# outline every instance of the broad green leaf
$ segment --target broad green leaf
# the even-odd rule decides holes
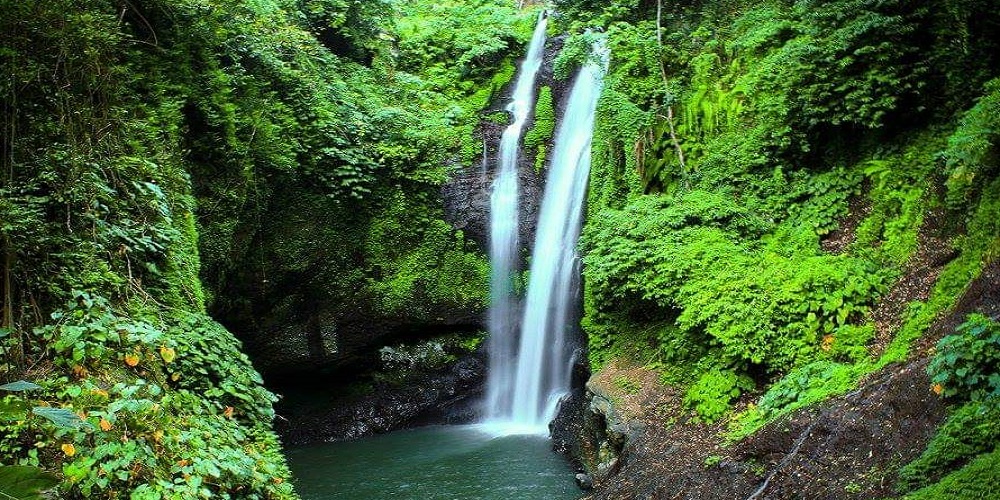
[[[11,421],[22,420],[26,417],[29,406],[28,403],[22,400],[13,397],[8,399],[9,398],[0,399],[0,421]]]
[[[33,500],[45,498],[40,493],[56,486],[59,481],[53,476],[36,467],[28,466],[0,466],[0,500]]]
[[[0,385],[0,390],[4,390],[8,391],[17,392],[35,390],[41,389],[41,386],[33,383],[22,380],[2,385]]]
[[[45,418],[49,420],[58,427],[63,428],[68,428],[91,427],[91,425],[83,420],[77,415],[68,409],[62,408],[40,407],[36,407],[32,409],[32,413]]]

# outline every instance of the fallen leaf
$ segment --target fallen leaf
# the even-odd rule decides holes
[[[124,355],[124,360],[127,365],[131,367],[134,367],[138,365],[140,359],[137,354],[132,353]]]
[[[234,408],[230,406],[227,406],[224,411],[224,416],[228,418],[232,418],[233,416]]]
[[[103,418],[100,419],[99,425],[102,430],[106,432],[112,429],[112,424],[107,420]]]
[[[63,452],[67,457],[71,457],[75,455],[76,451],[74,445],[68,443],[66,444],[61,445],[61,449]]]
[[[174,349],[167,347],[160,347],[160,354],[163,360],[167,363],[173,362],[176,358],[176,353]]]

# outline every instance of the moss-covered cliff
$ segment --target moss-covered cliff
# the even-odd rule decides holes
[[[555,70],[565,72],[583,58],[590,38],[605,35],[614,57],[599,111],[587,222],[583,237],[586,314],[583,321],[595,370],[608,364],[626,401],[641,393],[647,412],[634,423],[667,426],[625,446],[638,455],[624,458],[628,472],[606,481],[600,499],[663,488],[679,495],[740,496],[744,481],[766,485],[785,465],[758,455],[728,465],[705,484],[733,484],[731,491],[701,489],[698,471],[643,486],[640,470],[689,470],[671,461],[700,454],[710,468],[720,462],[719,443],[747,438],[759,445],[762,426],[774,437],[782,426],[764,427],[816,402],[851,391],[887,366],[916,359],[918,380],[940,330],[927,330],[934,320],[947,313],[982,269],[998,257],[1000,197],[996,100],[1000,17],[993,2],[807,1],[665,2],[628,0],[611,2],[560,2],[564,26],[579,33],[568,41]],[[951,327],[960,352],[930,364],[939,385],[912,388],[922,395],[894,394],[918,402],[928,391],[948,391],[961,377],[983,380],[998,376],[995,363],[957,374],[951,362],[986,346]],[[893,494],[892,481],[870,474],[834,495],[867,497]],[[851,464],[868,467],[916,457],[908,447]],[[621,466],[595,448],[585,461],[608,477]],[[622,365],[657,371],[662,388],[643,388],[649,377],[630,381]],[[831,444],[808,458],[836,463],[842,450]],[[656,439],[705,444],[672,452]],[[836,481],[846,473],[829,470],[833,478],[814,478],[817,493]],[[964,387],[951,394],[959,400],[985,397]],[[793,455],[797,452],[772,441],[763,444]],[[913,438],[927,440],[928,428],[913,429]],[[581,32],[584,26],[603,26],[605,34]],[[777,489],[776,499],[803,493]],[[837,424],[820,424],[836,435]]]
[[[937,339],[927,328],[949,310],[1000,249],[1000,190],[996,102],[1000,18],[992,2],[809,1],[662,2],[625,0],[612,2],[560,1],[564,26],[579,33],[568,42],[555,70],[565,72],[586,55],[589,38],[606,36],[613,55],[596,129],[587,222],[583,237],[586,314],[583,320],[594,368],[635,364],[656,371],[675,398],[663,404],[661,422],[729,422],[729,439],[739,440],[803,407],[857,388],[859,381],[891,364],[929,356],[926,347]],[[973,369],[940,368],[934,379],[948,382],[914,390],[944,392]],[[843,495],[884,496],[893,490],[868,478]],[[989,362],[967,377],[976,380],[1000,377]],[[980,399],[983,393],[964,387],[951,397]],[[984,342],[965,339],[959,359]],[[605,34],[581,32],[584,26],[603,26]],[[952,330],[958,339],[967,337],[967,329]]]
[[[32,381],[5,387],[0,412],[0,466],[35,465],[57,474],[67,498],[289,498],[295,496],[272,424],[274,402],[236,337],[243,339],[260,368],[281,372],[334,368],[368,360],[386,338],[420,326],[476,322],[485,304],[487,265],[480,251],[444,221],[439,189],[455,168],[479,154],[471,134],[479,113],[511,74],[511,54],[529,34],[534,15],[503,2],[486,0],[464,3],[310,0],[219,1],[209,0],[57,0],[36,2],[0,1],[0,92],[3,127],[0,144],[0,254],[3,314],[0,318],[0,382]]]

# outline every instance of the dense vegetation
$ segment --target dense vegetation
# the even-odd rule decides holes
[[[451,310],[479,312],[486,304],[488,264],[472,243],[444,220],[439,190],[455,170],[480,158],[480,142],[472,137],[482,111],[509,80],[536,13],[505,0],[0,0],[0,267],[0,493],[18,478],[33,478],[24,491],[55,485],[66,498],[294,498],[292,483],[271,424],[274,400],[231,331],[279,333],[328,325],[335,343],[340,326],[433,322]],[[654,368],[685,393],[684,403],[697,421],[730,420],[730,439],[739,439],[784,414],[855,387],[861,377],[911,356],[911,347],[1000,252],[1000,14],[990,0],[724,0],[718,1],[560,0],[553,30],[569,32],[554,73],[567,79],[602,36],[614,54],[599,108],[584,238],[585,329],[593,369],[619,357]],[[1000,334],[996,318],[972,315],[940,341],[929,367],[933,391],[953,402],[953,412],[922,456],[901,469],[897,490],[918,499],[962,491],[971,498],[996,480]],[[954,248],[926,300],[909,301],[900,317],[878,323],[871,314],[920,259],[930,233],[941,235]],[[541,88],[525,147],[541,169],[558,119],[557,85]],[[451,360],[439,345],[381,350],[384,363],[408,369],[415,359],[436,366]]]
[[[0,141],[0,243],[3,313],[0,323],[0,382],[28,381],[0,386],[0,475],[4,489],[43,468],[61,478],[60,494],[67,498],[292,498],[294,493],[277,438],[271,430],[273,395],[267,391],[234,336],[207,314],[250,329],[262,302],[293,309],[310,307],[309,299],[371,310],[373,319],[398,313],[419,319],[446,308],[482,309],[488,265],[478,251],[444,221],[438,189],[465,157],[478,156],[471,133],[479,112],[513,73],[512,56],[529,35],[534,15],[501,1],[276,0],[229,2],[210,0],[57,0],[38,2],[0,1],[0,55],[3,132]]]
[[[621,357],[658,369],[664,381],[686,390],[685,403],[701,421],[729,418],[734,440],[791,411],[855,387],[861,376],[908,357],[911,345],[955,301],[986,264],[1000,257],[1000,133],[997,99],[1000,18],[991,2],[961,0],[930,3],[895,0],[663,2],[632,0],[600,2],[561,0],[562,28],[575,33],[556,62],[556,72],[565,76],[585,57],[592,38],[605,35],[614,55],[599,109],[587,223],[584,233],[585,319],[593,367]],[[998,380],[995,327],[982,317],[975,317],[939,345],[939,357],[931,366],[935,391],[954,398],[973,398],[979,410],[959,409],[950,426],[976,418],[982,426],[997,425],[996,414],[981,409],[994,404]],[[907,303],[900,319],[879,323],[871,314],[903,275],[918,265],[929,234],[941,235],[954,249],[927,300]],[[909,491],[994,448],[994,436],[982,436],[959,453],[950,444],[947,425],[924,459],[908,468],[901,491]],[[920,499],[970,481],[991,482],[983,473],[997,459],[985,454],[968,465],[978,479],[952,475]],[[742,414],[733,415],[729,407],[743,395]],[[582,29],[597,24],[605,34]]]

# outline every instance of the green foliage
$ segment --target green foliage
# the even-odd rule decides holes
[[[817,361],[794,369],[768,389],[759,401],[758,408],[766,418],[772,418],[824,399],[828,395],[853,386],[856,380],[856,375],[853,371],[851,366],[828,361]]]
[[[40,500],[45,498],[42,494],[45,490],[49,490],[58,484],[58,480],[54,476],[45,473],[36,467],[26,466],[0,466],[0,497],[11,500]]]
[[[997,146],[1000,135],[1000,79],[995,79],[986,83],[985,88],[986,92],[971,109],[965,112],[956,131],[948,138],[948,146],[944,153],[948,169],[948,178],[946,182],[948,205],[954,208],[961,207],[971,201],[977,186],[982,178],[989,178],[995,173],[1000,161],[997,151]]]
[[[835,168],[830,171],[807,177],[794,184],[786,196],[793,200],[802,200],[801,203],[793,204],[788,207],[789,223],[799,226],[811,226],[817,235],[825,236],[838,227],[840,219],[848,214],[848,202],[850,198],[861,194],[862,177],[854,170]]]
[[[833,359],[844,362],[856,363],[864,361],[868,354],[868,346],[875,333],[874,326],[870,324],[860,326],[856,325],[844,325],[840,327],[832,334],[823,338],[822,349],[828,352]]]
[[[511,47],[525,42],[530,38],[536,18],[536,10],[519,11],[514,4],[492,0],[476,0],[471,2],[404,2],[399,5],[403,15],[397,22],[397,28],[400,36],[398,64],[401,69],[413,72],[418,69],[430,68],[437,73],[456,72],[461,75],[488,75],[507,55]]]
[[[6,384],[0,385],[0,390],[7,391],[16,392],[31,391],[41,389],[41,387],[36,384],[22,380]]]
[[[979,455],[993,451],[1000,438],[1000,400],[994,397],[979,401],[973,401],[960,406],[939,429],[921,456],[900,469],[897,490],[902,493],[907,493],[932,484],[951,471]]]
[[[784,254],[789,247],[779,237],[761,249],[741,243],[741,238],[759,236],[767,224],[724,196],[696,191],[679,198],[644,197],[622,211],[603,210],[588,226],[585,236],[585,275],[591,284],[597,312],[613,309],[626,302],[645,303],[677,312],[676,323],[683,331],[703,331],[716,340],[727,360],[763,364],[773,369],[788,368],[819,353],[821,336],[832,333],[860,316],[884,287],[880,273],[867,262],[849,257],[798,253]],[[724,261],[725,269],[712,265]]]
[[[684,398],[684,404],[695,411],[699,420],[703,422],[713,422],[723,416],[729,409],[731,401],[739,397],[743,391],[754,389],[754,382],[747,377],[736,373],[730,370],[711,370],[702,374],[694,384],[688,388]]]
[[[317,36],[323,45],[336,54],[345,56],[360,61],[372,58],[384,49],[386,39],[391,37],[384,30],[392,24],[392,4],[386,0],[357,1],[353,0],[298,0],[298,8],[306,17],[309,27]]]
[[[549,143],[552,139],[555,128],[555,112],[551,88],[547,86],[542,86],[539,91],[534,113],[534,120],[532,128],[524,134],[523,142],[525,149],[532,150]]]
[[[275,416],[270,404],[278,399],[263,387],[263,381],[241,349],[241,343],[220,325],[205,316],[196,314],[180,314],[164,335],[176,344],[176,362],[169,361],[161,349],[157,355],[166,363],[171,379],[178,388],[202,395],[217,409],[234,408],[233,415],[250,426],[259,426],[261,422],[271,422]]]
[[[597,39],[597,35],[589,31],[584,33],[573,35],[567,38],[563,44],[562,48],[553,63],[553,74],[556,79],[562,80],[566,80],[570,78],[578,67],[582,66],[592,54],[592,47]]]
[[[561,17],[566,17],[575,24],[593,25],[604,26],[615,20],[633,17],[637,8],[641,3],[637,0],[613,0],[609,1],[597,0],[556,0],[557,11]]]
[[[941,393],[946,396],[955,396],[979,400],[991,397],[1000,397],[1000,323],[980,314],[971,314],[958,328],[955,334],[946,336],[938,342],[935,355],[928,367],[933,383],[941,387]]]
[[[434,219],[427,209],[408,200],[398,192],[384,213],[385,217],[372,221],[365,244],[367,254],[371,256],[372,275],[380,278],[370,280],[368,284],[382,313],[389,315],[405,313],[412,318],[432,319],[436,310],[452,308],[479,310],[485,307],[489,269],[484,258],[466,250],[467,243],[462,234],[456,232],[445,222]]]
[[[1000,478],[1000,451],[996,450],[990,453],[982,455],[974,459],[963,468],[944,477],[940,482],[919,490],[905,497],[909,500],[930,500],[942,498],[950,498],[958,500],[968,500],[989,498],[995,494],[995,487]]]
[[[535,172],[541,172],[544,168],[548,147],[552,140],[555,129],[555,112],[551,88],[543,85],[539,90],[534,113],[534,119],[531,129],[524,133],[523,146],[527,151],[535,151]]]
[[[128,317],[100,296],[78,292],[77,298],[52,314],[53,322],[36,330],[36,340],[54,345],[56,372],[39,386],[22,382],[7,385],[7,390],[29,390],[39,398],[28,415],[29,404],[19,404],[8,395],[2,406],[5,422],[15,417],[19,422],[5,425],[5,438],[0,443],[0,453],[31,465],[43,463],[42,459],[61,461],[64,493],[71,496],[100,497],[137,489],[152,498],[211,496],[255,498],[291,498],[291,486],[284,482],[289,473],[270,425],[275,397],[262,387],[261,380],[231,334],[202,314],[177,312],[165,322],[140,306]],[[15,443],[29,436],[39,442],[60,445],[63,458],[22,452]]]

